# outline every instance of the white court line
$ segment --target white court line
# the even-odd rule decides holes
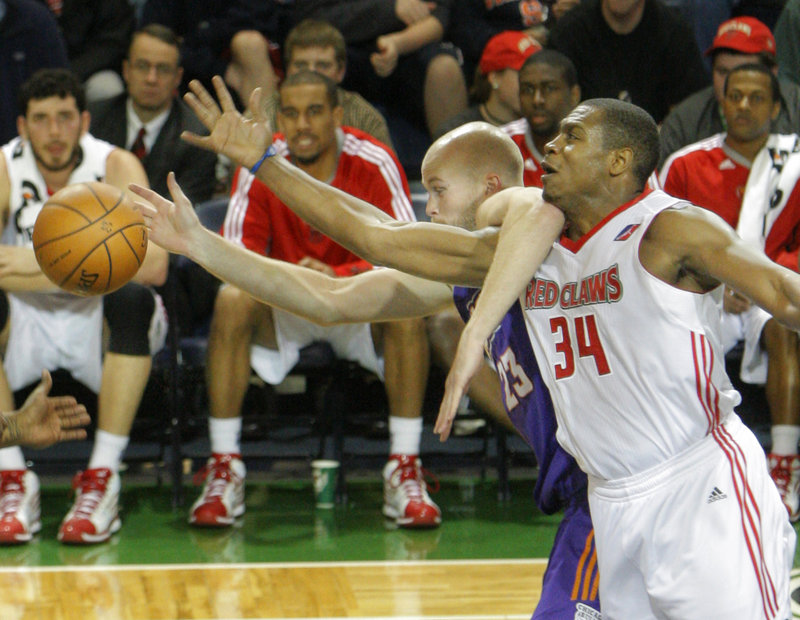
[[[109,571],[182,570],[231,569],[271,569],[304,568],[359,567],[414,566],[491,565],[546,565],[548,559],[516,559],[468,560],[459,560],[390,561],[360,561],[304,562],[246,563],[142,564],[45,566],[27,567],[23,566],[7,567],[0,566],[0,573],[38,572]],[[472,619],[478,616],[467,616]]]

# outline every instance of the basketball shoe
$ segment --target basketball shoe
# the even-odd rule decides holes
[[[32,535],[41,530],[40,510],[39,481],[37,475],[28,470],[6,470],[0,472],[0,544],[17,544],[31,541]]]
[[[800,455],[784,455],[768,454],[768,460],[770,475],[777,487],[782,500],[788,511],[791,523],[800,520]]]
[[[118,503],[121,484],[119,475],[107,468],[95,468],[79,472],[73,477],[72,486],[76,496],[72,507],[65,517],[60,526],[57,538],[63,543],[82,544],[91,544],[103,542],[120,529],[121,523],[118,512]]]
[[[231,525],[235,518],[242,516],[245,512],[244,495],[244,482],[246,470],[239,454],[222,454],[214,453],[203,468],[198,471],[194,478],[195,484],[199,484],[204,480],[204,486],[200,496],[191,508],[189,522],[194,525],[212,527],[223,527]]]
[[[437,527],[441,522],[441,512],[439,508],[431,499],[428,494],[420,459],[416,456],[395,454],[390,456],[383,470],[384,488],[384,498],[383,513],[386,517],[394,519],[399,527],[416,528]]]

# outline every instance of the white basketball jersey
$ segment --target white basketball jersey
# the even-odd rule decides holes
[[[16,390],[37,380],[43,368],[54,369],[63,368],[68,370],[79,380],[95,391],[99,390],[101,373],[102,327],[102,297],[81,297],[64,292],[45,293],[21,292],[8,294],[11,326],[4,364],[11,389]],[[18,137],[2,147],[10,182],[9,219],[0,238],[3,244],[32,247],[32,231],[37,216],[49,196],[47,185],[38,169],[29,143]],[[85,134],[80,141],[82,159],[70,177],[70,184],[105,180],[107,158],[115,146]]]
[[[740,398],[726,375],[719,333],[721,286],[706,295],[683,291],[656,278],[642,267],[638,255],[640,243],[654,217],[665,208],[682,208],[687,205],[657,189],[616,210],[577,243],[566,239],[555,245],[521,299],[536,355],[554,401],[558,422],[557,439],[587,473],[607,481],[638,473],[688,449],[731,415]]]

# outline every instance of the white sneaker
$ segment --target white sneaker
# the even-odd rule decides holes
[[[384,486],[384,498],[383,515],[395,520],[397,526],[411,528],[424,528],[437,527],[441,522],[441,511],[428,495],[426,483],[424,482],[420,459],[416,456],[395,454],[390,456],[388,461],[383,470]]]
[[[770,475],[777,487],[782,500],[788,511],[791,523],[800,520],[800,455],[784,455],[768,454],[768,462]]]
[[[107,468],[96,468],[76,473],[72,485],[76,493],[76,497],[72,507],[62,522],[58,534],[58,540],[65,543],[88,544],[103,542],[120,529],[121,523],[118,512],[118,503],[121,484],[119,475]]]
[[[18,544],[30,541],[33,535],[41,530],[39,483],[38,476],[29,470],[5,470],[0,472],[0,544]]]
[[[205,466],[194,477],[196,485],[204,480],[204,486],[200,496],[193,505],[190,512],[189,523],[197,526],[216,527],[224,527],[233,524],[235,518],[242,516],[245,512],[244,493],[244,482],[246,470],[239,454],[222,454],[214,453]]]

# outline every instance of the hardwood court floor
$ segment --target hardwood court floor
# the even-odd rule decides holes
[[[373,480],[350,482],[347,503],[328,511],[313,508],[310,481],[252,481],[247,486],[248,513],[235,527],[219,532],[188,527],[185,509],[172,510],[169,489],[149,483],[123,484],[123,528],[109,543],[88,547],[67,547],[54,540],[58,524],[69,504],[67,486],[47,486],[42,490],[43,531],[30,545],[0,548],[0,620],[140,620],[206,618],[340,618],[474,620],[529,618],[539,596],[541,577],[559,518],[540,514],[532,503],[530,478],[512,482],[512,502],[497,502],[497,484],[475,478],[445,479],[435,498],[444,511],[444,524],[436,530],[410,531],[392,528],[380,515],[381,487]],[[197,491],[188,489],[190,500]]]
[[[331,510],[314,509],[310,481],[248,483],[247,492],[248,511],[237,527],[222,531],[200,530],[187,526],[185,509],[171,510],[169,489],[149,484],[123,484],[123,529],[107,543],[89,547],[63,546],[54,539],[58,525],[69,505],[66,486],[46,486],[42,491],[43,531],[26,546],[0,548],[0,619],[83,620],[206,618],[473,618],[529,618],[538,596],[546,558],[560,517],[537,513],[531,499],[532,479],[512,481],[512,502],[498,502],[496,483],[473,478],[443,480],[441,491],[434,496],[444,510],[444,525],[434,530],[412,531],[396,529],[380,515],[381,486],[372,480],[349,482],[348,502]],[[197,492],[188,488],[189,499]]]

